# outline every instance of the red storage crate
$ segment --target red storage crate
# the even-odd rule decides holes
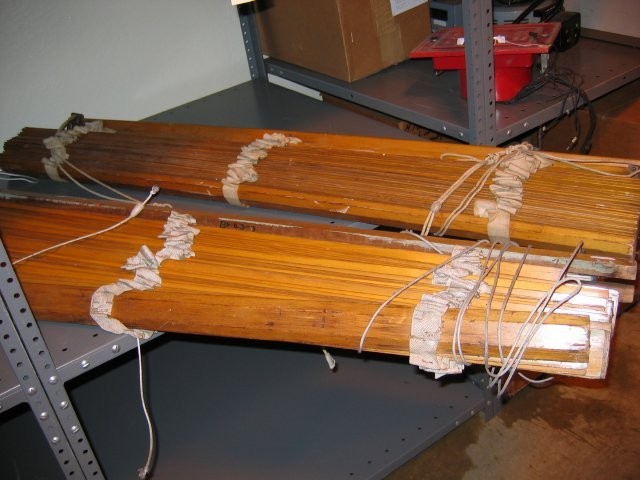
[[[493,30],[494,36],[494,47],[495,87],[496,101],[509,101],[526,85],[532,80],[535,56],[542,53],[548,53],[560,29],[561,24],[556,22],[549,23],[495,25]],[[461,96],[467,99],[466,70],[464,39],[464,30],[460,27],[442,28],[433,33],[410,53],[410,58],[433,58],[434,70],[458,70],[460,79]]]

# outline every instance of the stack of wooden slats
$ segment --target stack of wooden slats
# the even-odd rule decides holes
[[[404,233],[363,232],[355,229],[294,224],[281,225],[249,218],[226,218],[207,213],[194,212],[201,230],[193,247],[196,257],[181,261],[168,261],[161,266],[162,287],[150,291],[125,293],[116,299],[113,315],[134,328],[285,341],[353,349],[357,349],[365,327],[382,302],[411,280],[448,259],[450,255],[437,253],[427,244]],[[116,230],[94,238],[60,248],[17,264],[16,270],[36,317],[57,321],[92,322],[87,312],[91,296],[98,287],[128,276],[119,267],[144,244],[156,252],[163,243],[157,236],[169,212],[165,207],[148,207],[144,213]],[[615,315],[616,293],[610,290],[585,286],[579,295],[548,318],[530,343],[520,366],[530,370],[595,378],[605,376],[609,345]],[[465,314],[460,336],[465,361],[484,364],[484,330],[488,318],[488,364],[500,365],[499,344],[507,352],[536,302],[545,295],[562,269],[556,262],[534,257],[535,262],[526,262],[518,277],[502,320],[500,343],[497,338],[499,312],[519,262],[503,260],[491,307],[487,312],[488,294],[475,298]],[[37,250],[104,227],[127,216],[128,208],[107,202],[23,197],[6,197],[1,203],[0,232],[13,262]],[[407,290],[379,314],[364,342],[366,350],[407,356],[412,313],[422,294],[445,290],[428,279]],[[453,311],[446,313],[437,354],[453,358],[452,345],[457,313]],[[591,259],[582,255],[576,262],[588,265]],[[561,288],[556,295],[562,296],[574,287]],[[493,286],[495,271],[485,281]]]
[[[472,204],[457,217],[447,232],[454,237],[422,240],[406,232],[382,232],[254,219],[246,216],[224,218],[210,213],[192,212],[202,230],[194,245],[195,258],[162,265],[162,287],[149,291],[124,293],[116,299],[113,315],[132,328],[274,340],[356,349],[379,306],[410,281],[449,260],[454,247],[466,247],[487,236],[487,219],[474,216]],[[527,327],[531,313],[552,288],[574,247],[584,245],[568,271],[601,280],[581,287],[579,294],[548,316],[527,345],[519,366],[528,370],[593,378],[604,378],[618,299],[633,299],[633,287],[622,283],[636,279],[636,244],[640,214],[640,184],[635,178],[611,177],[558,163],[537,171],[525,183],[523,205],[511,218],[510,237],[519,244],[534,246],[517,276],[524,249],[510,248],[497,269],[491,270],[484,282],[495,287],[494,294],[477,294],[461,320],[452,308],[444,316],[437,349],[440,358],[492,365],[504,364],[504,352],[518,343],[518,332]],[[470,167],[469,162],[440,158],[446,152],[482,158],[499,150],[494,148],[291,132],[284,132],[303,141],[272,150],[255,166],[258,181],[239,183],[238,196],[244,204],[348,218],[403,229],[421,228],[432,203]],[[66,147],[71,163],[108,184],[148,188],[154,184],[176,194],[223,200],[223,182],[242,149],[267,132],[260,130],[107,121],[115,133],[88,133]],[[168,214],[167,208],[148,207],[143,214],[112,232],[56,250],[16,265],[36,317],[58,321],[91,322],[87,309],[94,290],[125,276],[119,267],[145,243],[155,252],[162,246],[157,236]],[[102,201],[8,197],[2,199],[1,235],[14,261],[44,247],[100,229],[127,216],[129,208]],[[407,356],[413,314],[423,295],[439,293],[449,287],[432,284],[429,277],[404,291],[379,313],[363,341],[366,350]],[[54,130],[25,128],[0,154],[0,169],[43,176],[42,158],[51,155],[42,143]],[[435,231],[478,179],[479,171],[445,203],[433,221]],[[634,161],[615,160],[597,168],[622,175]],[[576,282],[558,288],[551,304],[570,294]],[[478,193],[478,199],[492,200],[487,186]],[[483,246],[482,256],[496,258],[497,252]],[[587,157],[572,156],[572,160],[592,164]]]
[[[403,228],[420,229],[432,203],[470,167],[469,162],[440,159],[442,153],[453,152],[482,158],[499,149],[425,142],[301,133],[289,133],[303,141],[299,144],[269,150],[268,157],[255,166],[259,177],[255,183],[244,182],[238,187],[241,201],[249,205],[317,213]],[[113,121],[104,123],[117,133],[89,133],[67,147],[72,162],[90,174],[108,183],[148,188],[155,183],[164,190],[222,200],[222,179],[226,178],[228,165],[234,162],[242,147],[261,137],[266,132],[255,130]],[[582,241],[586,251],[634,258],[640,207],[640,183],[631,178],[608,177],[558,164],[539,170],[526,183],[522,208],[511,219],[511,239],[523,245],[572,249]],[[0,158],[0,167],[6,170],[40,175],[44,173],[41,159],[50,155],[42,143],[43,139],[54,134],[53,130],[25,128],[17,137],[8,141]],[[487,219],[474,216],[471,204],[449,228],[448,235],[471,239],[486,238]],[[480,174],[470,178],[467,186],[454,194],[436,216],[433,231],[437,230]],[[479,199],[493,199],[487,186],[479,194]],[[588,161],[587,157],[571,156],[574,160]]]

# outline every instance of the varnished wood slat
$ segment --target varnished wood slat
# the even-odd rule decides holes
[[[468,168],[469,163],[440,160],[441,153],[453,151],[482,158],[497,149],[485,147],[294,132],[283,132],[303,139],[303,143],[270,150],[267,158],[258,164],[259,182],[240,184],[239,194],[242,201],[252,205],[324,214],[405,228],[420,228],[431,203]],[[72,160],[90,173],[107,182],[148,188],[153,182],[170,191],[222,200],[221,181],[242,146],[264,135],[264,130],[108,121],[106,125],[117,130],[116,134],[90,133],[68,147]],[[635,180],[606,177],[560,165],[539,170],[526,182],[523,208],[511,220],[511,238],[524,245],[531,244],[538,247],[573,249],[580,241],[585,243],[585,250],[634,259],[640,204],[640,183]],[[3,168],[42,175],[40,159],[48,154],[41,142],[54,131],[43,129],[25,129],[19,136],[7,142],[0,163]],[[450,235],[473,239],[486,237],[486,220],[473,216],[470,206],[450,228]],[[435,220],[434,231],[466,191],[454,193]],[[478,198],[492,199],[491,194],[485,189]],[[587,162],[594,159],[573,155],[568,157]]]
[[[368,243],[354,231],[343,230],[341,240],[323,238],[325,229],[317,227],[307,232],[302,224],[296,227],[297,234],[284,235],[248,229],[222,228],[217,216],[203,222],[194,246],[196,257],[183,261],[167,261],[161,266],[162,287],[146,292],[128,292],[116,298],[114,315],[130,327],[303,343],[355,349],[371,315],[386,298],[417,275],[449,258],[432,252],[389,247],[379,242]],[[17,272],[36,318],[58,321],[90,322],[88,311],[90,296],[98,287],[132,275],[119,268],[144,243],[156,252],[163,243],[157,238],[168,210],[151,207],[142,216],[107,234],[62,248],[16,265]],[[605,373],[612,318],[606,312],[607,290],[584,287],[580,298],[549,319],[524,357],[527,369],[582,376],[600,377]],[[121,219],[123,207],[92,201],[39,200],[2,200],[1,235],[13,260],[41,248],[104,227]],[[407,355],[411,314],[422,293],[442,290],[425,281],[399,297],[378,317],[365,341],[365,350]],[[504,318],[503,341],[507,347],[534,304],[545,293],[560,267],[549,265],[525,265]],[[463,352],[469,361],[483,363],[482,351],[486,298],[484,294],[472,302],[462,329]],[[515,268],[514,263],[505,261],[490,314],[490,332],[496,332],[498,311]],[[439,354],[452,356],[450,344],[456,312],[446,314]],[[489,363],[498,363],[495,335],[491,334]],[[385,233],[383,237],[400,241],[402,234]],[[604,340],[596,345],[591,339],[604,336]]]

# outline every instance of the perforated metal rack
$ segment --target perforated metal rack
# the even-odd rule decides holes
[[[468,101],[461,98],[457,71],[443,72],[436,76],[430,60],[409,60],[359,81],[348,83],[272,58],[263,59],[258,38],[256,24],[252,7],[244,6],[240,8],[241,23],[252,79],[273,75],[415,124],[470,144],[499,145],[531,131],[561,115],[563,101],[552,88],[545,88],[516,103],[495,103],[493,88],[492,0],[462,0],[467,68]],[[583,79],[582,87],[591,101],[640,77],[640,49],[595,38],[587,38],[583,30],[583,37],[573,48],[558,55],[557,63],[560,68],[570,68]],[[592,36],[603,37],[599,32],[593,32]]]
[[[131,337],[119,336],[96,332],[95,328],[76,327],[72,326],[56,327],[58,335],[49,335],[52,326],[37,323],[34,318],[3,244],[0,240],[0,337],[6,362],[0,362],[0,370],[3,387],[0,397],[0,406],[3,411],[25,401],[29,404],[62,470],[68,478],[104,478],[101,470],[64,385],[66,381],[134,347],[135,343]],[[73,329],[74,342],[67,345],[64,341],[64,333],[71,334]],[[82,351],[74,351],[80,344]],[[61,345],[55,341],[63,340]]]

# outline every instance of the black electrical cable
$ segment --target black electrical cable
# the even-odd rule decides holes
[[[557,90],[562,98],[561,111],[558,117],[545,126],[545,130],[550,130],[566,115],[575,115],[574,124],[574,136],[567,147],[567,150],[573,150],[580,140],[581,132],[581,127],[577,112],[583,103],[589,113],[589,127],[579,148],[579,154],[588,154],[591,148],[593,135],[596,127],[596,115],[595,110],[587,94],[581,87],[582,80],[576,73],[569,69],[559,69],[554,64],[523,88],[513,99],[505,103],[515,103],[519,101],[544,87],[549,87]]]
[[[513,4],[525,3],[531,0],[495,0],[493,1],[507,6],[515,5]]]
[[[541,17],[540,22],[546,22],[559,12],[564,10],[564,0],[557,0],[555,3],[548,7],[545,7]],[[530,13],[547,0],[534,0],[528,7],[523,10],[520,14],[512,23],[517,24],[521,23]]]
[[[540,20],[541,23],[544,22],[552,21],[554,16],[564,11],[564,0],[560,0],[562,1],[559,1],[552,7],[544,13]]]
[[[534,0],[530,5],[523,10],[520,14],[512,23],[514,24],[518,24],[522,22],[532,11],[546,0]]]

